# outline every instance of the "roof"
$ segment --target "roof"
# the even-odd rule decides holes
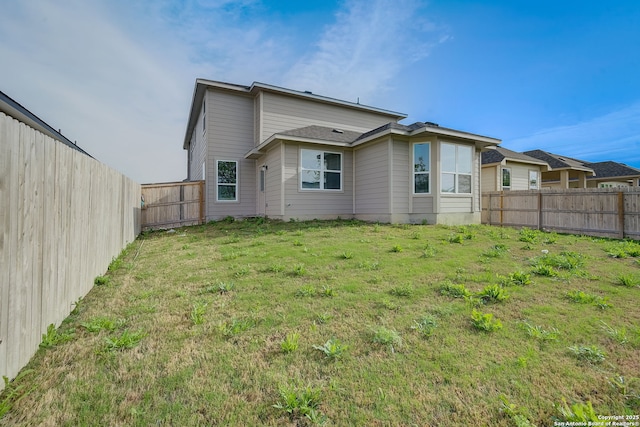
[[[545,161],[527,155],[523,153],[516,152],[502,147],[495,147],[495,149],[484,151],[481,156],[482,161],[482,165],[501,163],[508,161],[532,164],[546,166],[548,169],[549,164]]]
[[[530,156],[548,163],[551,168],[555,170],[560,169],[571,169],[594,173],[593,169],[585,165],[582,161],[540,150],[533,150],[529,151],[525,151],[524,154]]]
[[[589,177],[588,179],[616,178],[625,177],[636,177],[640,176],[640,170],[626,165],[624,164],[611,161],[603,161],[605,162],[585,163],[586,166],[594,170],[597,176],[593,177]]]
[[[188,121],[183,144],[183,148],[186,149],[189,143],[192,132],[198,120],[198,113],[203,100],[205,92],[207,88],[214,88],[221,90],[236,92],[254,96],[261,92],[268,92],[282,94],[286,95],[344,107],[354,109],[372,112],[379,114],[388,116],[391,120],[399,120],[407,117],[406,114],[361,104],[324,96],[318,95],[308,91],[298,91],[281,87],[258,82],[254,82],[249,86],[235,84],[205,79],[196,79]]]
[[[286,140],[293,139],[297,141],[329,145],[337,145],[347,147],[354,147],[390,134],[403,135],[411,137],[423,134],[430,134],[448,136],[472,141],[481,148],[498,145],[501,140],[493,138],[442,127],[432,123],[417,122],[410,125],[406,125],[391,122],[372,130],[362,133],[319,126],[308,126],[274,134],[258,146],[245,154],[245,158],[258,158],[270,144],[277,140]]]
[[[92,156],[52,127],[2,91],[0,91],[0,111],[18,120],[60,142],[92,158]]]

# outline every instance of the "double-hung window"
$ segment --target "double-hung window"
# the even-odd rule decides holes
[[[511,188],[511,169],[509,168],[502,168],[502,190],[510,190]]]
[[[539,189],[539,172],[535,170],[529,170],[529,189]]]
[[[430,193],[430,143],[417,143],[413,145],[413,172],[414,194]]]
[[[216,173],[217,175],[217,186],[216,197],[217,201],[237,201],[238,192],[237,191],[237,161],[218,160],[216,163],[217,169]]]
[[[340,153],[317,150],[301,149],[300,152],[301,165],[300,170],[300,188],[303,190],[342,190],[342,154]]]
[[[471,194],[472,186],[472,171],[473,147],[462,145],[446,143],[441,143],[441,191],[444,193]]]

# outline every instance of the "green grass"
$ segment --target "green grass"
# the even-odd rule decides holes
[[[345,221],[278,222],[229,220],[182,229],[177,233],[147,232],[109,267],[107,286],[96,285],[59,329],[51,328],[21,378],[0,396],[0,406],[6,410],[1,425],[237,425],[388,425],[491,426],[550,425],[570,408],[574,413],[589,401],[596,414],[639,414],[640,287],[623,284],[618,278],[640,276],[633,243],[485,226],[454,227],[421,225],[401,226]],[[494,329],[498,319],[503,328],[487,334],[483,328]],[[609,255],[624,249],[625,258]],[[547,268],[555,274],[537,274]]]

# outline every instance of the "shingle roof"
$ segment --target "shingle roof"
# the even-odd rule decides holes
[[[611,161],[603,161],[605,162],[585,163],[586,166],[594,170],[597,176],[589,178],[596,179],[618,177],[640,176],[640,170],[626,165],[624,164]]]
[[[544,161],[537,158],[532,157],[522,153],[517,152],[501,147],[497,147],[494,149],[482,152],[482,164],[487,164],[500,163],[505,159],[513,161],[519,161],[525,163],[529,163],[536,164],[545,163]]]
[[[574,159],[566,157],[551,153],[541,150],[532,150],[530,151],[525,151],[524,154],[546,162],[553,169],[574,169],[588,171],[592,169],[584,165],[584,162]]]

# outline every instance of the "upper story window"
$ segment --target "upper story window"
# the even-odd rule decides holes
[[[473,147],[470,146],[446,143],[441,143],[441,190],[443,193],[472,194],[472,176],[473,154]]]
[[[509,168],[502,168],[502,190],[510,190],[511,188],[511,169]]]
[[[217,178],[216,187],[217,185],[216,198],[217,201],[237,201],[238,192],[237,191],[238,187],[237,182],[237,162],[235,161],[218,160],[216,163],[216,170]]]
[[[300,188],[304,190],[342,190],[342,153],[305,149],[300,149]]]
[[[413,145],[413,176],[414,194],[419,194],[430,193],[430,143],[418,143]]]

